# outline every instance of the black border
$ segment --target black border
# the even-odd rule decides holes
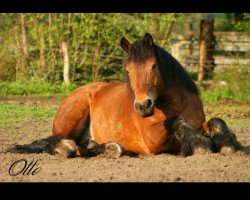
[[[99,196],[102,199],[110,198],[123,199],[127,198],[132,199],[138,195],[142,200],[142,197],[153,197],[153,199],[181,199],[190,199],[188,197],[200,199],[218,199],[218,197],[223,199],[236,197],[235,198],[239,200],[241,196],[247,198],[249,191],[249,183],[4,183],[0,183],[1,192],[1,196],[4,197],[5,193],[9,196],[17,195],[18,198],[22,197],[27,198],[23,195],[28,195],[34,199],[46,197],[50,199],[51,195],[55,195],[57,200],[59,196],[66,197],[70,197],[70,200],[77,196],[77,199],[85,199]]]
[[[211,12],[249,12],[250,8],[249,4],[247,0],[0,0],[0,11],[3,12]]]
[[[1,196],[4,197],[4,192],[9,196],[15,195],[19,198],[24,194],[32,197],[33,199],[44,196],[48,198],[52,192],[57,196],[68,196],[72,198],[74,196],[84,199],[98,195],[98,191],[103,191],[99,194],[105,197],[121,198],[115,195],[119,192],[122,197],[134,197],[130,195],[135,193],[141,197],[155,197],[152,199],[161,198],[177,198],[200,197],[199,199],[206,197],[214,199],[218,194],[223,196],[223,198],[236,196],[238,200],[240,196],[247,197],[249,192],[249,183],[117,183],[119,184],[111,183],[21,183],[0,183]],[[250,12],[250,7],[247,0],[0,0],[0,12],[117,12],[146,12],[195,12],[205,12],[209,13],[216,12]],[[43,191],[48,190],[50,194]]]

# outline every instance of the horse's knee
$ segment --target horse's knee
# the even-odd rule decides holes
[[[57,144],[54,149],[54,154],[59,155],[66,158],[71,158],[76,156],[77,152],[77,146],[74,140],[67,139],[63,139],[61,140],[57,143]]]
[[[233,153],[237,150],[241,149],[241,145],[240,144],[237,140],[235,135],[232,130],[230,130],[224,120],[214,117],[209,120],[209,121],[204,123],[202,127],[202,131],[203,135],[210,138],[212,142],[212,150],[215,152],[220,152],[223,154],[229,154]]]
[[[203,124],[203,131],[204,135],[210,137],[211,139],[217,136],[221,135],[226,132],[228,128],[226,124],[223,119],[218,118],[214,117],[212,118],[208,121],[204,123]]]
[[[211,152],[210,149],[211,144],[209,139],[199,134],[198,134],[197,130],[187,123],[183,118],[179,117],[174,117],[166,121],[165,125],[170,134],[174,134],[173,135],[178,141],[181,144],[180,153],[183,156],[188,156],[194,154],[205,154]]]

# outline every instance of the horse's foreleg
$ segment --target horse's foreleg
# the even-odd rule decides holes
[[[202,134],[211,139],[212,143],[212,148],[213,152],[220,152],[223,154],[228,154],[233,153],[242,148],[241,144],[237,141],[236,136],[229,128],[223,120],[219,118],[211,118],[209,121],[204,123],[202,127]]]
[[[199,134],[197,130],[187,123],[183,118],[179,117],[175,117],[168,119],[165,123],[165,125],[168,131],[180,144],[180,155],[184,156],[188,156],[194,154],[200,154],[211,153],[210,148],[211,144],[209,139]]]

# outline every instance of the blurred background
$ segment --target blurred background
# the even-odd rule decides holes
[[[120,40],[123,36],[131,42],[138,40],[147,32],[151,33],[156,44],[164,48],[176,58],[190,74],[201,90],[201,96],[204,101],[212,102],[224,99],[233,99],[241,101],[250,101],[250,13],[244,13],[160,13],[148,13],[144,14],[130,13],[83,13],[48,13],[44,14],[24,13],[7,14],[1,13],[0,18],[0,94],[27,95],[40,95],[67,94],[81,85],[96,81],[121,81],[123,74],[123,63],[124,53],[120,47]]]

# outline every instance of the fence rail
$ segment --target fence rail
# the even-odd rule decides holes
[[[242,66],[250,66],[250,36],[239,32],[214,32],[214,49],[207,49],[208,52],[212,52],[214,56],[213,55],[214,60],[215,68],[218,67],[233,66],[237,65]],[[188,32],[185,37],[181,36],[175,36],[172,41],[173,41],[172,52],[173,56],[185,67],[189,70],[194,72],[198,70],[198,67],[201,62],[199,59],[199,48],[200,50],[199,41],[199,32]]]

